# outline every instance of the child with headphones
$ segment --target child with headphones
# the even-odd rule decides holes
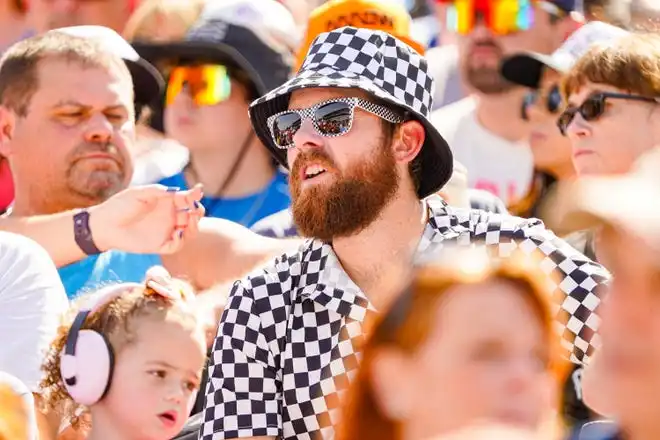
[[[187,419],[195,399],[206,357],[204,334],[193,305],[194,293],[185,283],[171,278],[164,268],[156,267],[149,270],[145,284],[125,283],[105,287],[89,298],[81,298],[86,302],[59,331],[47,354],[43,368],[46,374],[41,384],[43,411],[54,411],[75,429],[89,429],[88,440],[169,440],[180,431]]]

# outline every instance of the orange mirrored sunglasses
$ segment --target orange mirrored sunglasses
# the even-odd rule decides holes
[[[173,68],[170,73],[166,93],[166,105],[171,105],[179,94],[185,91],[190,95],[196,106],[206,106],[218,104],[228,99],[231,93],[231,82],[227,67],[220,65],[197,65],[195,66],[178,66]]]

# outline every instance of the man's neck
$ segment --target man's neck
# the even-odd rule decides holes
[[[515,89],[503,94],[491,95],[477,94],[476,117],[478,122],[488,131],[502,138],[512,142],[516,142],[524,140],[529,136],[529,124],[521,118],[521,105],[524,94],[523,90]]]
[[[231,155],[226,151],[218,149],[208,149],[191,152],[190,162],[185,171],[186,182],[190,185],[201,183],[207,196],[240,198],[254,194],[266,187],[273,178],[275,171],[271,157],[266,148],[255,138],[244,155],[231,181],[227,185],[226,181],[240,153],[238,150]],[[226,183],[225,187],[221,194],[218,193]]]
[[[392,201],[372,224],[356,235],[333,240],[333,249],[346,272],[367,296],[378,310],[386,307],[405,282],[413,257],[427,221],[426,212],[422,210],[422,205],[416,197],[410,196],[406,198],[400,197]]]

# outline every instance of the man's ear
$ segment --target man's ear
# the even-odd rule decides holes
[[[8,157],[11,155],[11,150],[10,143],[13,138],[16,120],[16,117],[13,111],[4,106],[0,106],[0,152],[3,156]]]
[[[397,162],[410,163],[418,155],[425,140],[425,131],[423,126],[420,122],[413,120],[401,123],[396,135],[397,139],[393,144],[393,148],[394,156]]]

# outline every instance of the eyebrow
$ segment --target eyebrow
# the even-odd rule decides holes
[[[152,361],[148,362],[148,364],[156,366],[160,366],[171,370],[181,370],[181,369],[167,362],[163,361]],[[191,370],[187,370],[186,372],[191,374],[197,378],[202,374],[200,374],[195,372]]]
[[[87,110],[92,108],[94,106],[87,105],[77,101],[73,100],[61,100],[51,107],[55,109],[62,107],[81,107]],[[126,110],[126,106],[122,104],[114,104],[116,105],[109,106],[104,109],[104,111],[111,110]]]

